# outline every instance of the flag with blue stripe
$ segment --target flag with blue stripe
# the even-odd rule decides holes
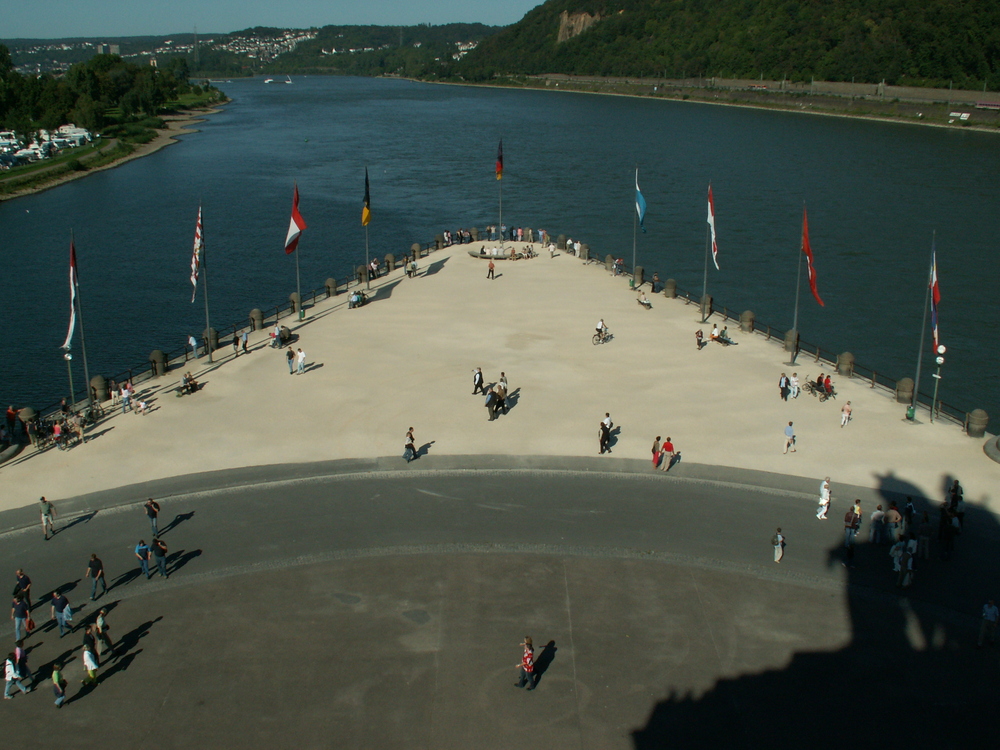
[[[645,232],[644,223],[644,218],[646,211],[647,205],[638,185],[637,169],[636,171],[636,196],[635,200],[636,210],[640,227],[643,232]]]

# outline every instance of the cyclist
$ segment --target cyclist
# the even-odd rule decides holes
[[[607,328],[602,317],[598,323],[596,329],[598,335],[600,340],[603,341],[607,333]]]

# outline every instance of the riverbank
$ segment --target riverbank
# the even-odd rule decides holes
[[[786,402],[778,398],[777,377],[794,369],[803,381],[822,369],[803,359],[793,368],[779,343],[755,333],[729,332],[740,346],[695,348],[693,331],[712,327],[701,323],[698,307],[677,299],[651,295],[652,310],[640,308],[623,277],[615,277],[568,254],[497,264],[496,280],[486,280],[486,262],[468,255],[468,246],[452,246],[421,259],[419,277],[410,280],[399,269],[373,282],[369,304],[349,311],[347,294],[316,302],[302,322],[284,317],[306,359],[305,373],[289,375],[284,351],[269,348],[266,329],[250,333],[251,354],[235,356],[229,346],[219,350],[213,365],[204,358],[186,364],[203,387],[197,394],[180,397],[176,392],[182,369],[140,384],[138,398],[151,406],[146,416],[114,410],[90,431],[88,443],[66,451],[29,449],[0,468],[6,490],[0,509],[32,505],[41,494],[55,500],[139,483],[229,469],[248,472],[274,464],[401,456],[406,428],[415,427],[416,444],[435,456],[598,456],[598,422],[609,411],[616,426],[612,455],[647,461],[654,436],[670,436],[683,455],[683,466],[724,475],[723,466],[819,480],[828,475],[840,484],[938,499],[953,477],[962,480],[969,501],[1000,512],[1000,466],[983,454],[983,439],[971,439],[952,422],[927,423],[925,411],[912,423],[890,394],[858,378],[835,378],[839,398],[822,403],[807,394]],[[482,396],[472,396],[472,369],[481,366],[490,385],[504,372],[510,384],[509,413],[488,423]],[[593,326],[602,316],[616,336],[607,345],[592,345]],[[797,452],[783,455],[783,429],[792,420],[798,439]],[[852,401],[854,421],[840,427],[840,406]]]
[[[179,136],[199,132],[194,126],[202,122],[209,116],[220,111],[219,106],[186,111],[172,115],[163,115],[161,119],[165,122],[166,128],[157,131],[156,137],[146,143],[133,144],[130,152],[100,166],[74,171],[61,171],[49,181],[0,196],[0,202],[45,191],[88,175],[117,167],[128,162],[154,153],[177,141]],[[119,139],[110,139],[96,154],[111,152],[119,143]],[[86,168],[86,160],[80,161]],[[56,171],[60,167],[52,167]]]

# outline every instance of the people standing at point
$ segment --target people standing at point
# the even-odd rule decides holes
[[[17,662],[15,654],[10,652],[5,662],[5,676],[6,684],[4,694],[4,700],[12,699],[12,687],[17,687],[23,694],[27,694],[30,690],[23,684],[22,679],[17,667]]]
[[[661,436],[656,436],[653,443],[651,451],[652,453],[652,463],[654,469],[657,469],[662,459],[660,444]]]
[[[134,550],[135,555],[139,561],[141,572],[146,575],[147,580],[151,577],[149,569],[149,563],[150,549],[143,539],[140,539]]]
[[[783,400],[787,402],[790,391],[790,381],[784,372],[782,372],[778,382],[779,392],[779,397]]]
[[[660,470],[667,472],[679,458],[679,454],[676,450],[671,437],[667,436],[660,449],[661,453]]]
[[[300,347],[297,351],[297,370],[298,374],[303,374],[305,370],[306,354]]]
[[[280,348],[281,339],[280,336],[280,325],[276,322],[274,327],[270,334],[272,348]]]
[[[102,597],[107,591],[103,562],[97,557],[96,553],[92,553],[90,558],[85,576],[92,578],[92,584],[91,601],[95,601],[97,597],[96,595],[98,580],[102,587]]]
[[[32,609],[31,592],[32,583],[30,578],[24,572],[22,568],[17,568],[15,575],[14,595],[19,593],[26,602],[29,609]]]
[[[417,450],[414,443],[413,427],[410,427],[407,432],[404,439],[404,452],[403,456],[408,463],[417,457]]]
[[[870,517],[869,543],[880,545],[883,542],[884,512],[881,504],[879,504],[874,512],[873,511]]]
[[[772,537],[771,543],[773,547],[775,563],[780,563],[783,557],[785,544],[785,538],[780,527],[778,527],[775,533]]]
[[[120,393],[121,394],[122,410],[123,415],[128,411],[132,409],[131,402],[131,393],[127,382],[122,385]]]
[[[495,271],[495,267],[494,263],[492,259],[489,259],[487,279],[495,279],[494,273]]]
[[[702,330],[698,329],[695,333],[697,350],[700,352],[704,345],[704,341],[703,339],[704,335]]]
[[[852,417],[852,409],[851,402],[847,401],[841,409],[841,427],[843,428],[847,423],[851,421]]]
[[[160,510],[159,504],[151,498],[149,498],[144,505],[145,512],[149,520],[151,526],[152,534],[155,537],[158,533],[158,514]]]
[[[831,503],[831,493],[830,478],[827,476],[821,484],[820,493],[818,503],[819,506],[816,515],[817,519],[822,520],[828,520],[827,514]]]
[[[190,346],[192,350],[192,358],[198,358],[198,344],[196,338],[192,335],[188,335],[188,346]]]
[[[992,598],[983,606],[977,647],[982,648],[985,639],[988,635],[991,644],[995,643],[996,634],[1000,612]]]
[[[793,422],[789,421],[787,426],[784,430],[785,440],[785,444],[783,453],[786,454],[791,450],[791,452],[796,452],[795,444],[796,438],[793,426]]]
[[[534,690],[534,653],[532,640],[530,636],[525,636],[524,641],[520,644],[523,648],[522,659],[518,666],[520,673],[520,678],[518,683],[516,683],[516,687],[521,688],[527,685],[527,690]]]
[[[43,534],[46,541],[49,539],[49,531],[54,537],[55,533],[53,520],[56,515],[55,507],[44,496],[40,498],[40,508],[41,524],[43,528]]]
[[[604,420],[599,423],[599,455],[602,455],[606,452],[610,453],[609,443],[610,437],[610,432],[607,424]]]
[[[248,340],[249,336],[247,331],[243,331],[241,335],[241,347],[244,354],[249,354],[248,347]]]
[[[474,379],[474,389],[471,395],[475,395],[479,392],[485,394],[486,392],[484,385],[484,380],[481,367],[477,367],[473,369]]]

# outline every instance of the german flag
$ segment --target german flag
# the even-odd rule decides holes
[[[365,189],[361,222],[363,226],[367,226],[371,220],[370,202],[369,179],[367,167],[366,169],[365,176]]]
[[[503,175],[503,159],[502,138],[499,143],[497,155],[496,166],[496,179],[498,180],[502,179]]]

